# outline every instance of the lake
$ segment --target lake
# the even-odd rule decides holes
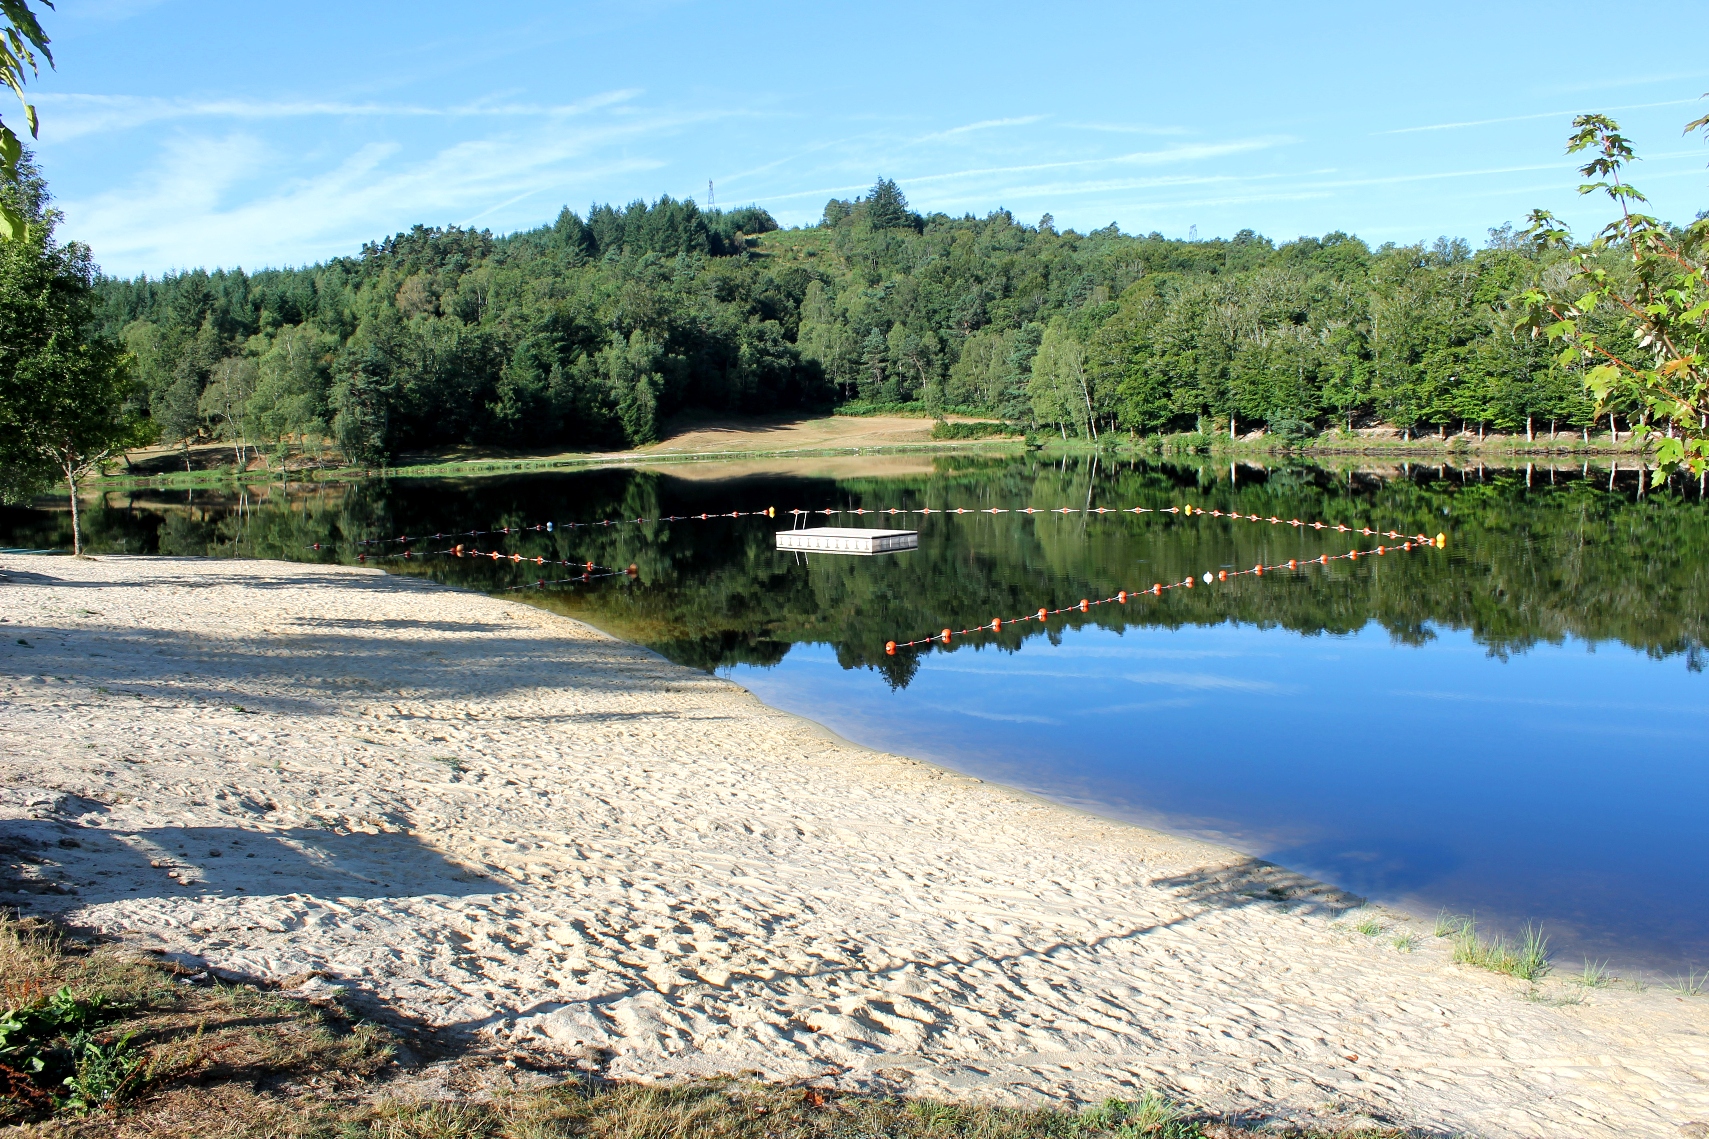
[[[243,492],[136,491],[89,503],[85,521],[92,551],[353,561],[389,547],[365,540],[554,523],[553,529],[459,539],[471,547],[636,571],[532,588],[569,570],[437,555],[451,540],[411,542],[412,558],[369,563],[542,604],[724,677],[863,744],[935,762],[1103,815],[1212,839],[1427,917],[1442,909],[1473,915],[1490,932],[1541,922],[1564,969],[1587,957],[1669,976],[1709,965],[1709,886],[1703,873],[1709,802],[1709,679],[1703,671],[1709,615],[1709,515],[1694,483],[1678,493],[1596,468],[1495,470],[1400,467],[1372,471],[986,459],[961,455],[842,474],[713,466],[246,488]],[[790,554],[773,548],[790,508],[894,508],[934,514],[813,516],[814,524],[918,528],[919,549],[874,557]],[[69,546],[65,510],[49,501],[0,513],[0,545]],[[1303,565],[1392,539],[1245,520],[1248,515],[1446,536],[1446,546]],[[1010,619],[1191,577],[1196,585],[1014,625]],[[887,653],[884,646],[1000,619],[1005,627]],[[773,507],[779,515],[635,522]],[[1217,579],[1215,574],[1294,561],[1303,568]],[[1243,519],[1164,512],[1187,505]],[[1015,513],[1028,505],[1073,513]],[[1086,513],[1099,506],[1149,513]]]

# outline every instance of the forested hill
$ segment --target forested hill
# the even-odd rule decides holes
[[[1504,226],[1476,253],[1462,240],[1375,248],[1342,233],[1279,244],[1246,230],[1229,240],[1187,242],[1104,229],[1082,234],[996,212],[982,218],[914,214],[896,184],[882,180],[866,197],[828,202],[819,226],[782,231],[764,210],[702,211],[690,200],[593,207],[585,219],[566,208],[552,225],[499,238],[481,230],[418,228],[317,266],[246,273],[240,270],[100,282],[106,328],[136,355],[136,400],[168,440],[203,435],[278,447],[334,442],[352,457],[371,460],[405,449],[464,442],[520,447],[644,443],[665,416],[686,408],[750,413],[860,399],[981,410],[1067,432],[1183,429],[1238,420],[1296,432],[1379,420],[1414,430],[1466,419],[1513,428],[1530,416],[1579,426],[1592,411],[1576,378],[1552,363],[1546,343],[1515,334],[1506,299],[1535,275],[1561,272]]]

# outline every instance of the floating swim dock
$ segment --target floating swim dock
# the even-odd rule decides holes
[[[918,531],[859,528],[814,527],[776,532],[776,547],[781,550],[862,555],[874,555],[918,548]]]

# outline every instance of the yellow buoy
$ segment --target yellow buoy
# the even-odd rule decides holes
[[[1435,545],[1439,548],[1445,548],[1446,542],[1447,541],[1445,533],[1439,532],[1435,539]]]

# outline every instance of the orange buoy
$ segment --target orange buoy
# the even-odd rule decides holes
[[[947,628],[942,630],[941,635],[942,642],[946,644],[950,643],[951,639],[951,630]]]
[[[628,575],[634,576],[638,574],[638,568],[636,564],[632,563],[627,570]]]
[[[1227,579],[1227,571],[1219,571],[1217,575],[1217,580],[1225,582]]]
[[[896,649],[896,642],[892,641],[887,641],[885,649],[887,655],[895,655]]]
[[[1125,604],[1127,601],[1128,595],[1126,591],[1119,591],[1117,597],[1118,603]]]
[[[1257,575],[1262,576],[1264,572],[1264,567],[1261,563],[1254,566],[1253,573]]]
[[[1294,559],[1290,559],[1287,564],[1288,568],[1291,570],[1297,569],[1297,561]]]
[[[457,544],[452,551],[455,556],[462,557],[465,547],[461,544]]]
[[[1163,588],[1162,583],[1155,583],[1151,590],[1151,591],[1154,596],[1160,596]]]
[[[1348,557],[1352,560],[1356,560],[1359,555],[1359,551],[1355,549],[1350,551],[1349,552]]]
[[[1089,611],[1089,601],[1083,598],[1079,604],[1079,609],[1083,612]]]
[[[1037,619],[1042,622],[1046,620],[1048,615],[1046,608],[1040,608],[1037,612]]]
[[[1408,541],[1403,544],[1403,549],[1410,552],[1414,548],[1414,544],[1410,541]]]
[[[1195,584],[1193,578],[1189,576],[1182,583],[1185,587],[1190,589],[1194,587]]]
[[[1386,553],[1384,546],[1380,545],[1376,548],[1376,552],[1378,555],[1382,555]]]
[[[1328,555],[1324,554],[1326,555],[1322,555],[1317,559],[1319,563],[1323,565],[1327,565]]]
[[[1000,618],[994,618],[991,624],[992,631],[1000,631],[1002,626],[1002,622]]]

